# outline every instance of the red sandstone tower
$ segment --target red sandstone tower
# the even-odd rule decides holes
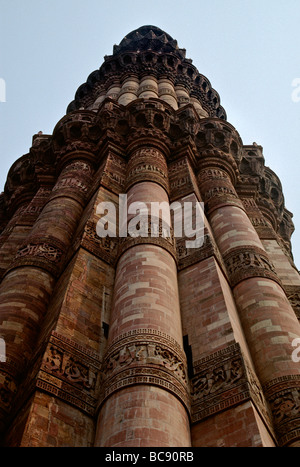
[[[292,215],[285,207],[280,180],[265,164],[261,145],[244,145],[236,129],[229,123],[217,93],[168,34],[153,26],[144,26],[126,36],[113,52],[78,90],[64,117],[57,124],[52,135],[35,134],[30,152],[16,161],[9,172],[4,192],[0,197],[0,337],[5,344],[5,361],[0,364],[0,426],[3,446],[101,446],[105,447],[300,446],[300,378],[295,339],[299,338],[300,277],[292,259],[290,239],[293,230]],[[185,236],[174,236],[173,225],[169,236],[164,236],[160,217],[156,218],[159,235],[121,236],[98,236],[97,226],[102,214],[98,207],[110,202],[120,214],[120,195],[127,195],[127,202],[149,203],[200,201],[205,205],[205,224],[203,245],[188,249]],[[120,231],[119,215],[109,227]]]

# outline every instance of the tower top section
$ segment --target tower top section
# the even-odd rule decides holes
[[[148,25],[139,28],[126,35],[119,45],[114,45],[113,54],[115,55],[119,53],[131,51],[135,52],[144,51],[152,51],[160,53],[171,53],[177,55],[181,59],[185,59],[186,49],[179,49],[177,42],[168,34],[156,26]]]
[[[161,29],[152,25],[145,25],[127,34],[118,45],[114,45],[112,55],[105,55],[103,63],[98,70],[93,71],[89,76],[86,82],[79,87],[75,95],[75,99],[68,106],[67,113],[77,109],[97,110],[102,101],[107,97],[115,98],[120,103],[125,105],[130,102],[129,93],[138,98],[156,97],[169,102],[173,107],[177,108],[188,103],[193,103],[201,118],[214,117],[226,120],[226,112],[220,104],[220,96],[212,87],[210,82],[205,76],[201,74],[193,64],[191,59],[186,59],[186,50],[179,47],[177,41]],[[120,100],[120,98],[127,91],[127,97]],[[165,99],[167,87],[169,98]],[[148,86],[148,95],[147,90],[145,86]]]

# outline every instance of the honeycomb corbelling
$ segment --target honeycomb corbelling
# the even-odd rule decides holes
[[[220,96],[212,87],[208,79],[200,73],[192,63],[192,60],[185,57],[185,49],[179,48],[177,42],[171,36],[155,26],[144,26],[128,34],[119,44],[114,46],[113,55],[105,56],[104,62],[99,69],[92,72],[85,83],[80,86],[75,95],[75,99],[68,106],[67,113],[80,108],[87,108],[93,104],[99,95],[113,84],[117,82],[121,83],[128,75],[135,76],[140,80],[143,76],[152,75],[157,79],[166,78],[176,86],[183,86],[188,92],[191,98],[197,99],[208,116],[227,120],[225,109],[220,105]]]

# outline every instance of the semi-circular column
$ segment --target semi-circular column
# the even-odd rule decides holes
[[[60,174],[49,198],[26,240],[19,249],[11,266],[7,271],[0,286],[0,334],[6,344],[6,362],[1,363],[0,382],[0,405],[1,429],[3,429],[9,413],[13,406],[14,397],[22,378],[24,372],[30,363],[31,358],[40,327],[47,310],[48,303],[70,243],[83,211],[93,172],[92,164],[88,159],[88,153],[79,151],[64,154],[65,161],[62,165]],[[95,157],[90,153],[90,158]]]
[[[174,257],[174,245],[171,239],[149,237],[125,237],[122,242],[122,251],[117,267],[107,351],[103,366],[104,375],[103,398],[98,421],[95,445],[108,447],[149,446],[190,446],[186,360],[182,344],[182,335],[177,280],[177,269]],[[141,202],[149,206],[151,202],[168,202],[167,188],[168,184],[166,163],[164,154],[154,147],[142,146],[132,152],[128,165],[127,176],[127,191],[128,203]]]
[[[129,103],[136,99],[137,99],[137,97],[139,86],[139,79],[135,76],[130,76],[126,78],[122,84],[121,90],[118,99],[118,103],[125,106]]]
[[[40,181],[40,186],[30,202],[25,202],[14,214],[7,225],[3,237],[3,242],[1,237],[0,239],[0,277],[2,276],[14,258],[17,251],[29,234],[51,192],[51,176],[49,181]]]
[[[274,423],[280,445],[294,445],[300,437],[300,419],[298,415],[300,406],[300,366],[292,358],[293,349],[292,344],[293,339],[300,336],[300,327],[293,310],[281,286],[275,270],[263,246],[257,233],[249,219],[234,188],[234,169],[236,165],[233,157],[221,151],[209,150],[200,154],[198,181],[213,232],[227,269],[229,279],[239,311],[241,320],[252,358],[272,411]],[[222,137],[218,134],[218,141]]]
[[[173,107],[177,111],[178,107],[177,97],[173,83],[168,79],[164,78],[160,78],[158,84],[158,89],[159,97],[162,101],[163,100]]]
[[[140,81],[138,91],[138,98],[150,98],[152,97],[157,98],[158,96],[158,89],[157,80],[154,76],[148,75],[147,76],[143,76]]]
[[[179,108],[180,108],[190,103],[190,98],[189,93],[185,86],[180,84],[175,86],[175,90],[178,104]]]

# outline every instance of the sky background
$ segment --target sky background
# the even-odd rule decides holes
[[[73,100],[77,88],[86,81],[89,74],[100,67],[104,60],[104,56],[113,54],[113,44],[119,44],[125,35],[143,25],[154,25],[160,27],[177,40],[180,48],[185,48],[187,58],[191,58],[198,71],[206,76],[219,94],[229,122],[236,127],[245,145],[255,143],[262,145],[266,164],[277,174],[282,182],[286,208],[294,214],[295,233],[292,238],[293,252],[296,265],[300,268],[300,87],[300,0],[113,0],[0,0],[0,81],[4,79],[6,86],[6,102],[0,102],[0,192],[3,191],[8,171],[14,161],[30,150],[33,135],[40,131],[46,134],[52,134],[55,125],[65,114],[68,104]]]

